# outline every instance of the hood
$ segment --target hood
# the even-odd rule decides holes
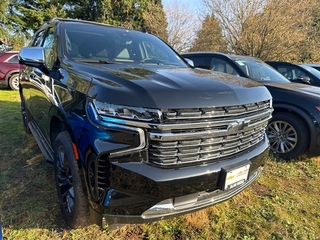
[[[271,98],[269,93],[264,86],[251,80],[222,73],[201,69],[195,69],[184,67],[178,67],[164,65],[138,64],[133,65],[121,64],[99,64],[95,65],[85,64],[80,64],[83,66],[74,66],[80,68],[76,71],[82,70],[82,74],[89,74],[92,78],[91,86],[88,92],[89,97],[93,98],[99,101],[123,105],[162,109],[169,108],[192,108],[222,106],[229,106],[245,104],[267,100]]]
[[[294,83],[288,82],[290,83],[275,83],[265,84],[265,86],[269,89],[271,94],[273,95],[273,89],[277,89],[282,90],[291,91],[296,93],[308,95],[316,97],[320,99],[320,87],[312,86],[307,84],[299,83]]]

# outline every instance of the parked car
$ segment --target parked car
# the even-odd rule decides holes
[[[55,18],[42,25],[33,37],[30,47],[22,48],[18,60],[27,67],[21,73],[21,110],[25,131],[33,134],[46,159],[53,163],[59,202],[66,221],[73,229],[89,224],[88,206],[92,221],[102,226],[123,223],[140,223],[154,221],[195,211],[225,201],[242,191],[258,177],[262,170],[269,153],[269,144],[265,131],[273,110],[271,94],[263,85],[247,79],[189,67],[182,57],[160,39],[148,33],[119,28],[97,23],[77,20]]]
[[[243,77],[250,78],[265,85],[272,95],[274,111],[273,116],[268,125],[267,132],[270,141],[271,149],[281,157],[286,158],[295,158],[303,154],[308,150],[309,156],[313,156],[320,155],[320,99],[319,88],[304,84],[292,83],[274,69],[258,58],[246,56],[229,55],[221,53],[200,52],[182,54],[182,56],[193,61],[194,66],[213,70]]]
[[[314,64],[310,63],[308,64],[307,63],[301,64],[301,65],[305,66],[309,66],[319,71],[320,71],[320,64],[318,64],[312,63]]]
[[[309,66],[305,65],[299,65],[287,62],[270,61],[266,61],[266,63],[270,65],[274,68],[289,80],[292,82],[302,83],[309,84],[316,86],[320,86],[320,72],[317,70]],[[320,95],[320,90],[319,93]]]
[[[18,51],[10,51],[6,52],[0,52],[0,85],[4,85],[11,88],[13,90],[18,90],[19,88],[19,77],[20,65],[18,61]]]

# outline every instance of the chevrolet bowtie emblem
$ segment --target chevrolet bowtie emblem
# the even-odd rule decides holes
[[[235,128],[239,130],[243,130],[245,128],[243,127],[248,127],[250,123],[251,120],[241,119],[237,119],[236,122],[230,123],[228,127],[228,131],[229,130],[233,128]]]
[[[228,177],[227,176],[227,180],[230,180],[234,178],[236,176],[232,176],[232,175]]]

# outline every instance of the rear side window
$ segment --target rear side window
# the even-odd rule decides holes
[[[18,57],[19,56],[15,55],[11,57],[7,60],[7,62],[12,63],[18,63]]]

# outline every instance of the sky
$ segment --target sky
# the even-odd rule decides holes
[[[163,6],[167,5],[171,3],[176,2],[179,4],[183,4],[189,6],[191,10],[195,11],[196,12],[201,4],[201,0],[162,0],[162,2]]]

